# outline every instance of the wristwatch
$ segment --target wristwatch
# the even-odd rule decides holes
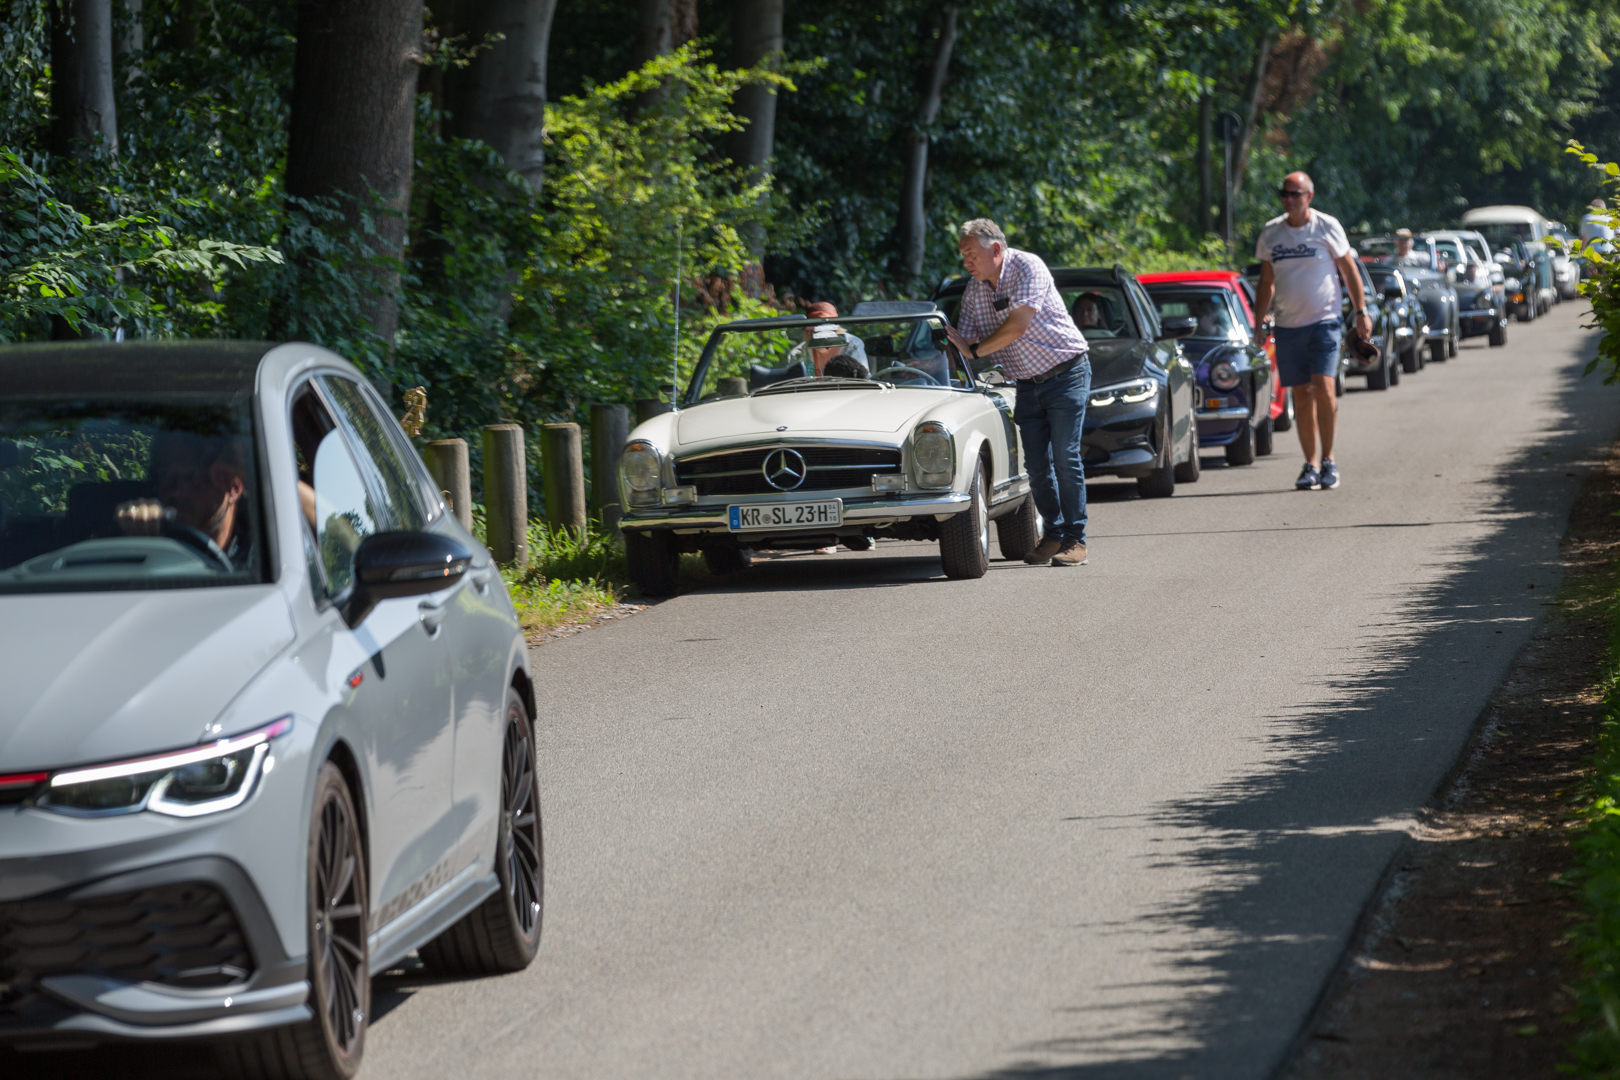
[[[978,342],[974,342],[969,344],[969,351],[972,358],[977,359],[978,357]]]

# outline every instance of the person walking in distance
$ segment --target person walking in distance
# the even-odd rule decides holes
[[[1028,564],[1081,565],[1087,561],[1086,504],[1081,439],[1091,375],[1086,342],[1069,313],[1043,260],[1030,253],[1010,248],[1001,229],[992,220],[979,218],[963,224],[958,235],[962,263],[971,276],[963,295],[957,327],[946,329],[951,342],[974,362],[975,371],[987,360],[1000,364],[1005,375],[1018,384],[1014,414],[1035,503],[1047,526],[1040,544],[1024,559]]]
[[[1343,227],[1336,218],[1312,209],[1314,183],[1303,171],[1286,175],[1279,192],[1286,213],[1267,222],[1257,240],[1256,255],[1262,265],[1256,310],[1275,320],[1275,355],[1282,384],[1292,389],[1296,413],[1295,423],[1306,460],[1295,485],[1299,490],[1332,489],[1340,484],[1340,474],[1334,455],[1337,413],[1336,382],[1342,337],[1339,279],[1343,281],[1352,303],[1355,334],[1366,340],[1373,330],[1362,282]]]

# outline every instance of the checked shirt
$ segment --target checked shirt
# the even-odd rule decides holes
[[[1032,307],[1036,314],[1022,337],[994,353],[980,353],[981,357],[994,357],[1009,379],[1029,379],[1086,352],[1088,345],[1071,318],[1044,262],[1033,254],[1010,248],[1005,250],[999,281],[995,285],[971,278],[963,295],[957,330],[970,340],[982,340],[999,329],[1014,308]]]

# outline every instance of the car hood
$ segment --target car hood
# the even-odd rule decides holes
[[[941,389],[897,388],[820,390],[723,399],[689,407],[679,414],[676,431],[678,441],[682,447],[717,440],[759,435],[862,432],[893,433],[905,429],[915,416],[957,392]]]
[[[1139,377],[1143,374],[1151,351],[1151,343],[1137,339],[1103,339],[1090,342],[1088,352],[1092,370],[1091,385],[1096,388]]]
[[[6,691],[0,698],[0,771],[25,771],[135,756],[197,743],[205,728],[264,666],[293,640],[296,633],[284,599],[274,586],[239,587],[106,593],[63,593],[0,597],[0,676]]]

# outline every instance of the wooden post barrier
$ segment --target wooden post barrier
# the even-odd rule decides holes
[[[606,532],[617,532],[622,513],[618,479],[620,457],[629,432],[629,408],[622,404],[592,404],[591,409],[591,475],[592,481],[591,508]]]
[[[717,385],[718,392],[723,396],[742,396],[748,394],[748,384],[746,378],[739,376],[719,378]]]
[[[472,527],[472,498],[471,494],[469,448],[465,440],[456,438],[429,442],[426,447],[425,461],[429,470],[455,517],[469,532]]]
[[[637,399],[636,404],[637,424],[642,423],[655,416],[673,411],[673,404],[659,399]]]
[[[580,425],[576,423],[549,423],[542,426],[543,482],[548,526],[555,532],[566,527],[582,538],[588,525]]]
[[[484,490],[487,534],[486,541],[497,562],[525,567],[528,563],[527,530],[528,517],[526,460],[523,428],[516,424],[494,424],[483,428]]]

